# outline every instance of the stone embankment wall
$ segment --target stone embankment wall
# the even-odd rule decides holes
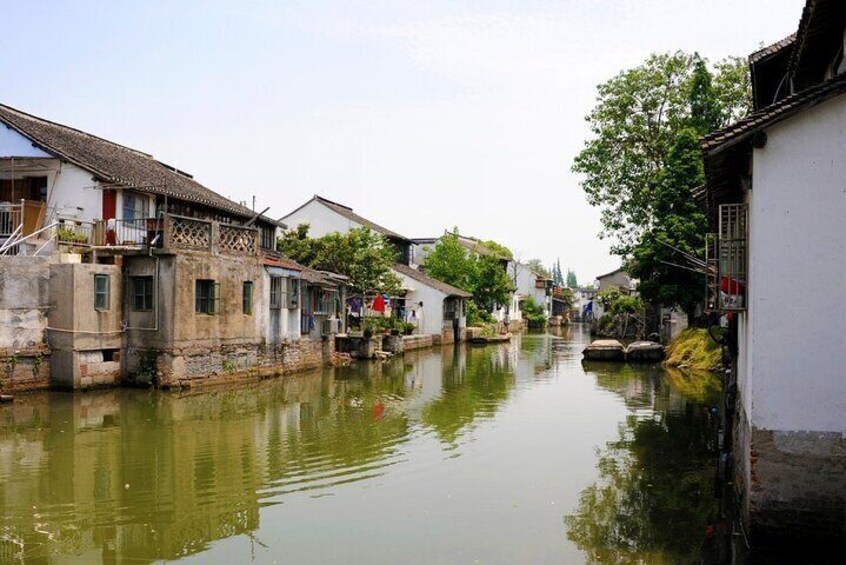
[[[301,339],[273,346],[265,345],[245,345],[223,346],[211,349],[199,348],[176,350],[134,350],[127,352],[128,384],[155,385],[167,388],[240,381],[258,378],[275,376],[327,366],[335,349],[334,340]]]
[[[403,345],[403,349],[407,351],[432,347],[434,344],[433,336],[429,335],[411,335],[402,337]]]
[[[753,541],[762,545],[776,544],[785,539],[817,540],[830,543],[832,539],[846,541],[846,446],[846,437],[838,433],[810,432],[786,432],[758,429],[750,425],[742,403],[738,404],[733,430],[733,444],[734,461],[733,476],[735,487],[741,501],[742,517],[748,531],[752,532]]]

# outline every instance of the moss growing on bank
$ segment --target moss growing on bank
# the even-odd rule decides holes
[[[722,367],[722,349],[709,335],[706,329],[691,328],[683,331],[668,347],[665,365],[669,367],[675,367],[703,371],[719,371]]]

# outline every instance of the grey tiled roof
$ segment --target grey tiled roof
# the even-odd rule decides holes
[[[418,270],[403,264],[395,263],[392,268],[398,272],[410,278],[435,289],[449,296],[456,296],[466,298],[472,297],[472,294],[463,290],[433,278],[425,274]]]
[[[155,159],[152,155],[126,147],[74,128],[39,118],[8,106],[0,104],[0,122],[33,141],[35,145],[55,156],[91,172],[102,182],[120,187],[130,187],[140,192],[165,195],[191,203],[196,203],[244,217],[253,217],[253,211],[205,187],[186,174]]]
[[[749,55],[749,62],[753,64],[772,55],[777,53],[786,48],[792,47],[796,39],[796,32],[787,37],[763,48]]]
[[[714,152],[726,146],[732,145],[751,136],[755,132],[779,122],[795,114],[804,109],[846,92],[846,74],[842,74],[818,85],[789,96],[778,102],[751,114],[735,123],[714,132],[702,138],[701,145],[706,153]]]

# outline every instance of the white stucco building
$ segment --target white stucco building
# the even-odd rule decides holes
[[[735,417],[728,434],[734,445],[734,475],[753,536],[843,539],[846,535],[846,331],[846,246],[846,158],[846,77],[843,73],[843,49],[846,14],[839,3],[811,0],[796,35],[750,56],[756,111],[747,118],[704,138],[708,207],[716,237],[711,253],[714,270],[709,300],[712,310],[728,313],[733,370],[728,392],[729,405]]]
[[[393,271],[403,282],[405,293],[405,318],[417,325],[419,333],[437,335],[443,343],[465,339],[466,315],[464,303],[470,294],[428,276],[418,270],[414,255],[414,248],[422,249],[411,240],[355,213],[351,207],[315,195],[314,197],[281,219],[291,228],[308,223],[310,237],[320,237],[332,233],[345,233],[354,228],[366,227],[384,236],[397,250],[397,262]]]
[[[511,266],[513,276],[515,281],[516,293],[522,301],[531,296],[537,305],[541,306],[544,310],[545,315],[549,318],[553,316],[552,293],[552,281],[549,279],[535,272],[526,265],[516,261]]]

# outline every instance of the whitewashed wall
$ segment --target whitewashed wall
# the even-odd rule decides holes
[[[745,382],[740,382],[753,426],[773,430],[846,432],[846,285],[846,99],[841,96],[802,113],[767,130],[768,142],[764,148],[753,151],[753,189],[750,200],[750,281],[748,313],[745,341]]]
[[[392,271],[401,279],[403,288],[415,289],[406,294],[406,308],[409,313],[413,309],[417,310],[419,334],[441,334],[444,319],[443,312],[443,302],[446,297],[445,294],[418,281],[409,277],[398,271]],[[422,309],[418,306],[420,302],[424,303]]]
[[[332,233],[345,233],[354,228],[361,227],[361,225],[346,218],[317,201],[312,200],[298,210],[282,218],[282,222],[292,229],[301,224],[307,223],[310,225],[309,236],[316,238]]]
[[[27,172],[26,176],[46,176],[48,189],[47,202],[51,212],[55,216],[91,221],[102,216],[102,192],[90,172],[68,163],[63,162],[49,154],[32,146],[31,141],[13,130],[0,126],[0,158],[42,158],[39,163],[45,167],[44,172]],[[11,178],[11,173],[0,173],[1,178]]]

